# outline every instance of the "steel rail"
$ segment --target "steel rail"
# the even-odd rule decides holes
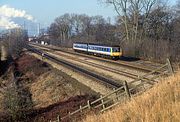
[[[132,64],[124,62],[119,62],[108,59],[97,57],[88,55],[81,53],[74,52],[70,51],[68,51],[61,49],[53,47],[43,45],[31,43],[29,44],[33,45],[43,47],[51,49],[57,51],[61,51],[67,53],[76,55],[85,57],[100,61],[110,63],[117,65],[118,65],[130,68],[130,69],[134,69],[146,72],[146,73],[149,72],[153,71],[154,70],[150,67],[142,66],[141,67],[134,64]],[[157,71],[156,73],[161,73]]]
[[[107,78],[103,76],[101,76],[97,74],[87,70],[74,64],[72,64],[62,59],[57,58],[51,55],[45,53],[30,46],[26,47],[31,51],[36,53],[40,55],[43,53],[44,53],[44,57],[45,57],[50,60],[58,64],[63,65],[67,67],[82,73],[86,75],[96,79],[102,82],[103,83],[107,83],[105,84],[114,88],[118,88],[122,86],[122,84],[118,83],[115,81],[111,79]]]
[[[75,61],[82,62],[80,63],[91,65],[89,66],[97,67],[101,69],[115,73],[121,75],[134,79],[137,79],[141,76],[139,75],[128,72],[116,69],[110,68],[112,67],[107,67],[103,65],[98,64],[90,62],[85,61],[87,62],[85,62],[79,59],[74,59],[73,57],[62,54],[56,53],[58,52],[52,52],[55,54],[60,55],[64,57],[68,57],[68,59],[73,59]],[[149,79],[144,77],[145,80],[149,80]],[[45,50],[48,51],[50,50]]]

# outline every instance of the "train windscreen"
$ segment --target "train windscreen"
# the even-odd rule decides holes
[[[113,47],[112,50],[112,52],[120,52],[120,48],[118,47]]]

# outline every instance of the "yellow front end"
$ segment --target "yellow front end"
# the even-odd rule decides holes
[[[112,52],[111,55],[113,57],[118,57],[122,56],[122,52]]]

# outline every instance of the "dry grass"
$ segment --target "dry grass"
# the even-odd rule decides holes
[[[96,115],[91,115],[87,116],[85,120],[82,121],[87,122],[180,122],[180,72],[178,72],[174,77],[172,76],[168,78],[164,79],[162,79],[162,81],[156,85],[151,89],[145,93],[139,96],[134,98],[130,101],[122,105],[117,106],[117,107],[102,114]]]
[[[33,83],[30,87],[32,95],[32,99],[35,104],[34,108],[46,107],[52,104],[55,104],[56,102],[65,101],[71,97],[78,95],[79,95],[79,91],[73,88],[73,86],[69,83],[70,82],[63,77],[64,76],[58,75],[58,74],[51,71],[51,72],[52,73],[48,72],[42,75],[38,78],[36,82]]]

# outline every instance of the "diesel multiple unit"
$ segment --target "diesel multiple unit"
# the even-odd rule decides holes
[[[113,59],[116,59],[120,57],[121,55],[122,57],[122,49],[121,51],[120,47],[116,46],[108,46],[93,44],[83,43],[79,43],[75,42],[77,43],[73,43],[73,48],[75,51],[82,52],[87,52],[85,53],[96,55],[105,57],[109,57]]]

